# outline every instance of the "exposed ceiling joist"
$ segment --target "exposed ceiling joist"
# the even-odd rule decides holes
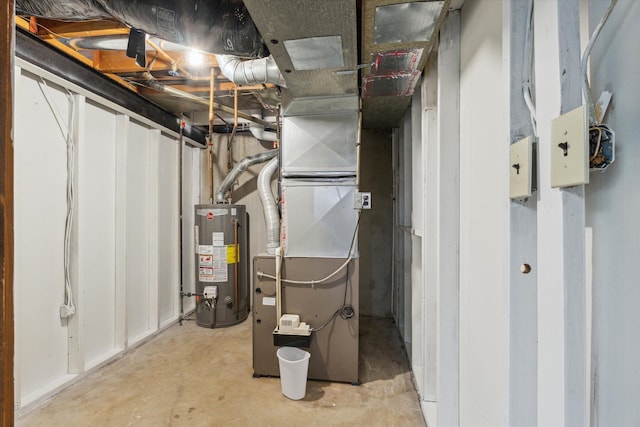
[[[54,38],[66,38],[89,37],[116,35],[129,35],[129,29],[126,25],[115,20],[99,20],[72,22],[49,20],[47,19],[31,17],[32,25],[37,26],[37,34],[41,39]]]
[[[93,67],[100,71],[107,73],[125,73],[138,72],[143,70],[135,62],[135,58],[130,58],[123,54],[123,51],[109,50],[103,51],[94,51]],[[158,71],[167,70],[171,70],[173,65],[169,60],[153,51],[147,51],[146,55],[147,59],[147,64],[153,63],[152,70]],[[202,61],[196,68],[207,70],[206,75],[211,67],[217,67],[218,63],[213,55],[202,55]],[[188,52],[167,52],[176,64],[189,64]]]

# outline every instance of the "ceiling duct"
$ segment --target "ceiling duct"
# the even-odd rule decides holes
[[[249,85],[266,83],[270,83],[285,87],[284,79],[275,61],[271,56],[264,58],[250,60],[244,61],[237,57],[230,55],[215,55],[222,74],[229,80],[238,85]]]
[[[169,0],[16,0],[16,14],[63,20],[78,20],[115,18],[131,27],[166,40],[209,53],[227,54],[250,58],[264,57],[268,54],[265,44],[254,23],[241,0],[185,0],[177,2]]]

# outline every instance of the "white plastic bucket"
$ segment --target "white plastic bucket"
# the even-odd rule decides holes
[[[293,347],[280,347],[277,351],[277,356],[279,360],[279,364],[282,393],[291,400],[298,400],[304,398],[306,391],[306,385],[310,353],[299,348]]]

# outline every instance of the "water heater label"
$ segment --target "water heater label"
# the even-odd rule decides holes
[[[213,278],[212,282],[227,282],[228,280],[227,248],[224,246],[220,247],[213,247],[212,260],[212,266],[213,264],[212,272]]]
[[[213,246],[207,245],[198,245],[197,252],[199,254],[209,254],[207,255],[213,254]]]
[[[212,245],[217,247],[222,246],[224,246],[224,232],[213,232],[212,235]]]
[[[212,267],[213,265],[213,259],[212,255],[204,255],[200,254],[199,257],[199,266]]]
[[[214,268],[208,267],[199,267],[199,278],[198,278],[200,282],[214,282],[213,269]]]

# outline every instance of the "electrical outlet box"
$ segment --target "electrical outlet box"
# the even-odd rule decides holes
[[[532,195],[534,174],[534,152],[533,148],[534,144],[534,137],[530,136],[511,144],[510,149],[510,162],[509,167],[510,185],[509,194],[511,199],[516,199],[527,198]]]
[[[371,192],[363,192],[362,195],[362,209],[371,209]]]
[[[371,209],[371,192],[359,192],[355,193],[354,205],[354,209]]]
[[[589,183],[589,162],[588,155],[589,151],[586,112],[585,106],[581,106],[553,120],[551,124],[551,187],[566,187],[580,185]]]

